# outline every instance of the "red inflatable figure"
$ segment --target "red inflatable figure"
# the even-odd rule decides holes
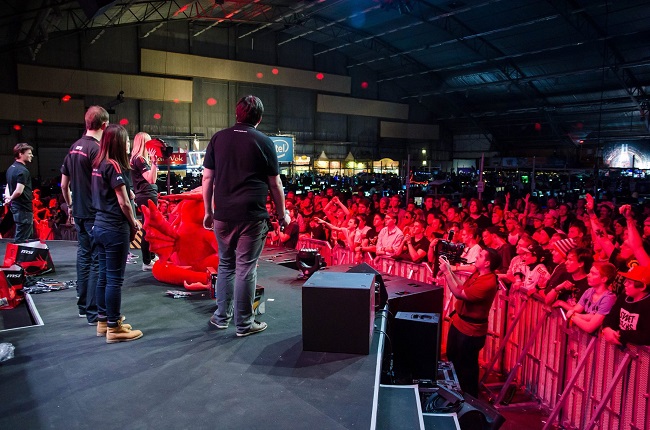
[[[176,195],[161,196],[160,200],[179,202],[175,209],[177,216],[172,223],[168,222],[155,205],[150,200],[147,205],[141,208],[145,216],[144,228],[151,251],[156,253],[159,257],[153,268],[153,276],[159,281],[176,285],[182,285],[189,290],[209,290],[209,275],[207,270],[208,266],[217,269],[219,260],[217,252],[218,248],[215,235],[212,230],[208,230],[203,227],[203,219],[204,211],[201,187],[189,192]]]

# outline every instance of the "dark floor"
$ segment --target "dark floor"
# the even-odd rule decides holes
[[[108,345],[83,318],[77,318],[75,290],[66,290],[32,296],[45,325],[0,332],[0,342],[11,342],[15,347],[15,358],[0,365],[0,429],[151,429],[215,428],[220,429],[366,429],[370,427],[377,356],[306,352],[302,350],[301,280],[297,280],[296,271],[271,262],[272,258],[261,258],[258,283],[265,287],[266,313],[260,318],[270,325],[265,332],[245,338],[237,338],[233,327],[223,331],[214,329],[206,322],[214,309],[214,301],[199,293],[188,299],[174,299],[164,295],[167,290],[176,288],[155,281],[149,272],[142,272],[140,264],[128,265],[123,295],[123,311],[129,323],[144,332],[144,338],[133,342]],[[75,280],[76,243],[48,242],[57,272],[46,276],[62,281]],[[502,412],[507,419],[502,429],[542,429],[542,415],[534,409],[521,412]],[[0,245],[0,258],[4,253],[4,240]]]

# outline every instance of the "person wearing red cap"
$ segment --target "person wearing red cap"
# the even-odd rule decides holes
[[[618,345],[625,345],[629,343],[640,345],[650,345],[650,289],[650,266],[635,266],[630,272],[618,273],[625,278],[625,294],[621,294],[603,323],[603,336],[606,341]]]

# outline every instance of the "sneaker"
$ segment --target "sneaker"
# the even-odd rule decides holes
[[[159,260],[159,258],[156,254],[152,254],[151,261],[153,263],[154,263]]]
[[[135,259],[139,258],[139,256],[130,252],[129,251],[128,258]]]
[[[263,322],[254,321],[248,329],[244,332],[240,333],[238,331],[237,336],[239,337],[243,337],[264,331],[268,326],[267,323]]]
[[[107,330],[107,321],[99,321],[98,319],[97,324],[97,329],[96,333],[97,337],[101,337],[106,336]],[[131,325],[129,324],[123,323],[123,322],[126,318],[123,314],[120,318],[120,322],[122,322],[122,326],[123,327],[127,329],[132,329]]]
[[[78,314],[79,318],[84,318],[86,317],[86,313],[83,313],[79,312]]]
[[[143,263],[142,266],[142,271],[151,271],[153,269],[154,263],[153,261],[148,264]]]
[[[216,327],[218,329],[227,329],[229,325],[228,323],[222,323],[218,322],[216,316],[214,315],[212,315],[209,320],[209,323]]]
[[[98,321],[96,320],[94,321],[89,321],[87,324],[90,326],[94,326],[98,325]]]
[[[115,327],[108,327],[106,335],[106,343],[114,343],[130,341],[138,339],[142,337],[143,335],[142,331],[138,330],[134,330],[126,327],[128,325],[123,325],[121,321],[118,321],[118,325]]]

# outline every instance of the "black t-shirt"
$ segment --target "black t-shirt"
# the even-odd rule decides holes
[[[266,199],[269,191],[268,177],[279,175],[279,168],[275,146],[271,139],[248,124],[238,123],[234,126],[216,133],[212,138],[206,150],[204,161],[204,167],[214,171],[214,219],[222,221],[251,221],[268,219],[269,215],[265,207]]]
[[[6,179],[9,189],[9,195],[13,194],[18,184],[22,184],[24,187],[23,193],[11,202],[12,207],[17,208],[24,212],[33,212],[32,202],[33,198],[33,192],[30,172],[23,163],[16,161],[8,168],[6,175]]]
[[[103,160],[97,168],[92,171],[92,197],[93,207],[96,209],[95,226],[100,226],[104,228],[118,230],[122,228],[128,221],[120,207],[115,190],[119,185],[126,185],[127,193],[130,188],[130,181],[129,176],[124,173],[118,163],[114,161]]]
[[[299,226],[296,221],[292,221],[285,229],[284,233],[290,236],[290,237],[286,242],[282,243],[282,246],[293,249],[296,247],[299,237]]]
[[[73,144],[65,158],[60,172],[70,178],[70,186],[72,193],[73,213],[76,218],[95,218],[95,210],[93,207],[91,189],[92,164],[94,160],[99,152],[99,143],[95,138],[85,135]]]
[[[131,159],[131,176],[133,183],[133,189],[137,203],[145,202],[149,199],[156,201],[158,195],[156,186],[150,183],[144,178],[143,174],[151,170],[151,166],[146,161],[143,157],[139,156]]]

